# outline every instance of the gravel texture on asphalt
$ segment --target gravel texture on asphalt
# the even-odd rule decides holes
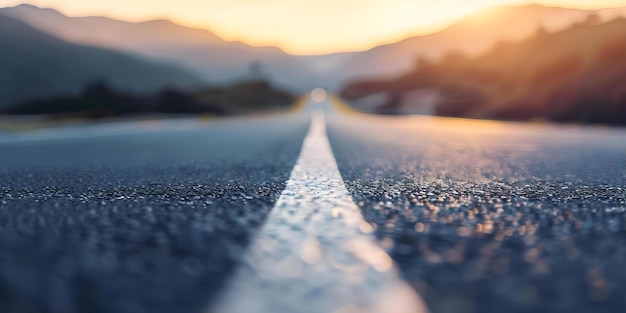
[[[233,275],[229,288],[212,311],[218,313],[350,313],[427,313],[424,304],[411,288],[399,278],[391,259],[377,244],[343,182],[326,135],[324,118],[318,112],[312,116],[311,127],[304,141],[300,157],[295,165],[285,189],[266,221],[251,243],[237,274]]]
[[[620,312],[626,311],[626,214],[626,130],[594,127],[554,126],[416,117],[335,116],[329,118],[329,137],[342,175],[350,192],[367,220],[375,227],[379,242],[397,263],[404,277],[423,297],[434,313],[513,312]]]
[[[118,135],[88,138],[5,143],[0,145],[0,312],[105,313],[201,312],[223,286],[239,260],[252,235],[262,224],[282,191],[296,160],[308,127],[308,118],[303,114],[280,117],[219,121],[183,131],[168,131],[167,127],[153,133]]]

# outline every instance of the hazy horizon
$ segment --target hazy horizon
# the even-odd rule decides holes
[[[253,46],[276,46],[293,55],[319,55],[368,50],[377,46],[396,42],[412,36],[428,34],[442,30],[464,17],[499,6],[517,6],[535,4],[576,9],[597,9],[621,7],[626,5],[624,0],[585,1],[579,0],[552,0],[536,1],[514,0],[485,0],[469,4],[462,1],[452,0],[441,1],[435,5],[420,1],[395,0],[393,5],[373,0],[357,3],[352,0],[343,0],[330,4],[317,4],[309,0],[281,4],[282,0],[273,0],[271,5],[243,0],[225,2],[208,0],[201,3],[185,0],[173,5],[164,1],[150,1],[150,5],[145,4],[145,0],[120,1],[103,1],[49,0],[15,1],[0,1],[0,6],[7,7],[23,4],[29,4],[44,8],[51,8],[69,16],[102,16],[134,22],[161,19],[167,19],[183,26],[206,29],[226,40],[243,42]],[[320,16],[320,20],[309,23],[302,23],[302,19],[316,14]],[[220,8],[219,14],[204,13],[203,8]]]

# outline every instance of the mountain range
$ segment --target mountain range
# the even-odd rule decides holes
[[[275,47],[254,47],[241,42],[226,41],[208,30],[190,28],[165,20],[157,20],[134,23],[100,16],[82,17],[68,17],[57,11],[28,5],[0,9],[1,14],[17,19],[40,31],[71,44],[118,51],[152,64],[156,62],[171,64],[181,68],[180,72],[192,72],[204,82],[215,85],[228,84],[254,76],[262,76],[278,86],[297,91],[305,91],[315,87],[322,87],[335,91],[350,81],[364,78],[393,77],[412,70],[418,57],[437,59],[453,51],[471,55],[480,54],[499,41],[516,41],[528,37],[541,27],[549,32],[560,31],[594,13],[605,19],[626,15],[626,7],[596,11],[550,7],[535,5],[498,7],[461,19],[444,30],[430,34],[411,37],[399,42],[364,51],[315,56],[299,56],[291,55]]]
[[[595,123],[626,125],[626,31],[626,18],[622,17],[605,22],[599,16],[593,16],[562,31],[551,33],[540,29],[530,37],[518,42],[501,42],[479,56],[453,54],[436,61],[422,59],[413,71],[389,80],[381,79],[357,82],[347,85],[341,93],[342,97],[356,107],[371,110],[369,99],[378,98],[378,105],[373,112],[397,114],[413,112],[424,114],[426,109],[431,108],[429,114],[458,117],[512,120],[546,120],[558,122]]]
[[[35,6],[24,4],[15,7],[0,9],[1,13],[21,20],[42,31],[47,32],[59,38],[69,42],[122,51],[153,60],[169,62],[197,73],[206,81],[215,84],[226,84],[249,78],[253,64],[261,64],[261,72],[276,83],[296,90],[305,91],[302,86],[315,85],[314,81],[305,73],[309,72],[306,63],[276,47],[252,47],[241,42],[227,42],[208,30],[184,27],[167,20],[155,20],[137,23],[118,20],[100,16],[82,17],[68,17],[55,10],[39,8]]]
[[[96,81],[104,81],[119,89],[138,93],[149,92],[168,86],[190,87],[202,84],[202,80],[195,74],[167,64],[152,62],[117,51],[69,43],[34,28],[23,22],[0,13],[0,87],[0,108],[25,99],[63,94],[72,94],[80,91],[87,84]]]
[[[486,50],[497,41],[517,41],[529,36],[539,27],[543,27],[552,32],[566,28],[574,22],[583,20],[592,12],[584,10],[550,7],[538,5],[496,7],[461,20],[441,31],[427,35],[411,37],[399,42],[374,48],[368,51],[353,54],[351,58],[342,65],[341,71],[348,71],[352,73],[351,77],[391,77],[406,71],[414,66],[418,57],[434,59],[439,58],[450,52],[456,52],[468,55],[476,55]]]

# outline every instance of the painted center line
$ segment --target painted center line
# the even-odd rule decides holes
[[[327,137],[324,117],[321,112],[313,112],[310,129],[304,141],[300,156],[280,197],[264,225],[254,239],[241,266],[217,304],[209,312],[228,313],[422,313],[427,311],[420,297],[400,279],[391,259],[375,242],[371,233],[371,226],[365,222],[347,190],[340,174]]]

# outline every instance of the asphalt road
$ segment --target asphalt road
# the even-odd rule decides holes
[[[0,312],[108,313],[171,312],[201,312],[224,285],[253,232],[261,225],[283,189],[296,160],[308,127],[308,115],[299,113],[286,116],[262,117],[203,122],[194,121],[125,123],[117,125],[69,128],[48,132],[36,132],[16,138],[6,135],[0,140],[0,188]]]
[[[594,127],[536,125],[419,117],[386,117],[334,116],[329,119],[329,136],[343,179],[367,221],[376,225],[377,237],[399,266],[404,277],[422,296],[433,312],[626,312],[626,227],[626,130]]]
[[[201,122],[183,121],[157,124],[133,123],[99,128],[79,127],[22,136],[0,136],[0,312],[201,312],[223,289],[248,245],[269,214],[289,178],[309,126],[309,114],[306,110],[275,116]],[[620,312],[626,310],[626,273],[622,268],[626,260],[626,130],[594,127],[532,125],[419,117],[383,117],[341,113],[330,108],[326,116],[328,137],[344,183],[365,219],[373,225],[378,242],[396,262],[404,279],[421,295],[432,312]]]

